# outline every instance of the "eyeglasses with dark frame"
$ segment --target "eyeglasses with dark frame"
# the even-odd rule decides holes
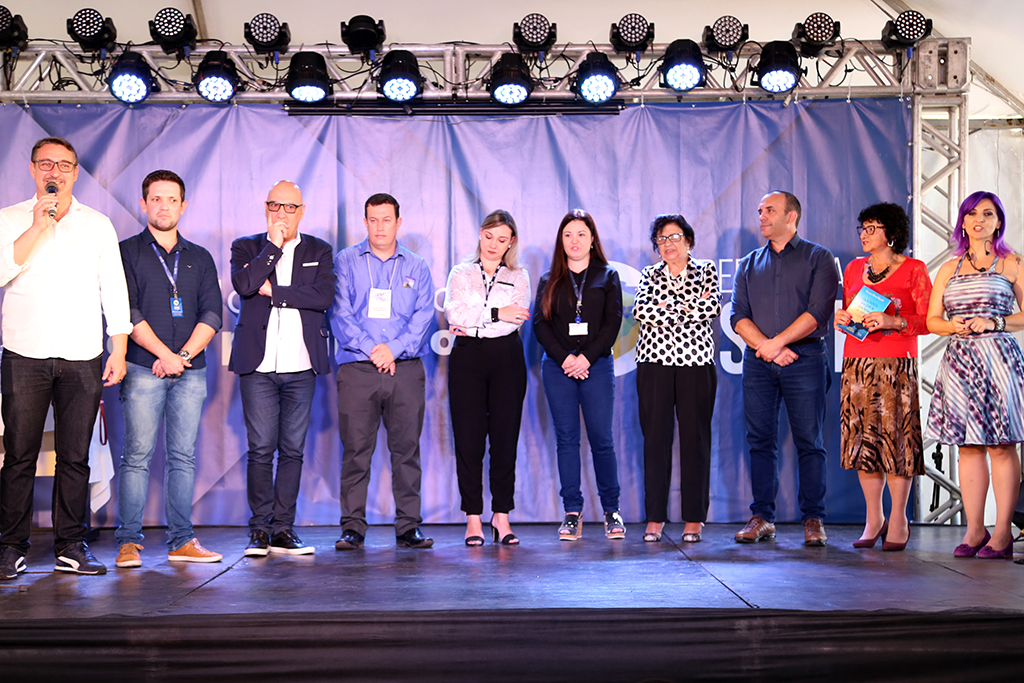
[[[268,210],[273,213],[277,212],[282,207],[287,214],[294,214],[299,208],[305,205],[301,204],[282,203],[274,201],[266,201],[265,203]]]
[[[44,172],[50,172],[55,166],[63,173],[71,173],[78,164],[74,162],[64,160],[58,161],[47,159],[37,159],[32,162],[40,170]]]
[[[884,233],[884,226],[869,226],[859,225],[855,228],[859,236],[862,234],[866,234],[869,236],[873,235],[877,230],[882,230]]]
[[[667,235],[661,235],[656,237],[655,240],[658,245],[664,245],[667,241],[671,240],[673,243],[677,243],[684,238],[685,234],[681,232]]]

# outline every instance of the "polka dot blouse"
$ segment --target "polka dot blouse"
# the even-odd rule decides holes
[[[721,314],[720,281],[714,261],[691,258],[685,270],[674,278],[665,262],[644,267],[636,294],[633,316],[639,326],[639,336],[637,344],[637,362],[657,363],[663,365],[688,366],[714,364],[714,346],[711,322]]]

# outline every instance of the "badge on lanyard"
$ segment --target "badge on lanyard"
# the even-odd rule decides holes
[[[569,336],[588,336],[588,323],[581,320],[581,316],[583,292],[586,280],[587,270],[584,270],[581,284],[577,285],[574,276],[570,270],[569,277],[573,291],[576,297],[575,320],[569,324]]]
[[[368,303],[368,318],[373,319],[389,319],[391,316],[391,301],[392,293],[390,289],[385,289],[371,288]]]
[[[174,318],[179,318],[183,317],[183,308],[182,299],[176,296],[172,296],[170,300],[171,306],[171,316]],[[174,293],[177,294],[176,290]]]
[[[173,274],[167,266],[159,251],[155,242],[150,243],[159,260],[172,287],[172,294],[170,298],[170,306],[172,318],[179,318],[183,317],[183,304],[182,300],[178,295],[178,291],[176,285],[180,255],[181,251],[175,252],[175,260]]]

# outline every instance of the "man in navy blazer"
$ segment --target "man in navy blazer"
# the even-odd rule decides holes
[[[234,335],[229,369],[239,374],[243,412],[248,435],[247,493],[252,515],[249,522],[250,540],[244,555],[265,557],[268,553],[311,554],[316,549],[303,543],[293,531],[306,435],[315,385],[315,375],[330,372],[327,345],[328,325],[325,314],[334,299],[335,278],[331,245],[320,239],[297,231],[304,214],[301,190],[292,182],[280,181],[270,190],[266,203],[267,232],[237,239],[231,246],[232,285],[242,300]],[[278,454],[276,481],[273,469],[275,449]]]

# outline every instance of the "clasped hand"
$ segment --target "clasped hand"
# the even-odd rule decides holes
[[[561,365],[564,373],[568,376],[574,379],[584,380],[588,378],[589,374],[590,361],[582,354],[577,355],[569,354]]]
[[[798,358],[799,356],[776,338],[762,340],[755,348],[757,357],[768,362],[772,362],[782,367],[788,366]]]
[[[995,330],[995,322],[992,318],[978,317],[967,318],[960,316],[953,316],[950,321],[953,325],[955,334],[959,336],[968,336],[972,334],[978,334]]]

